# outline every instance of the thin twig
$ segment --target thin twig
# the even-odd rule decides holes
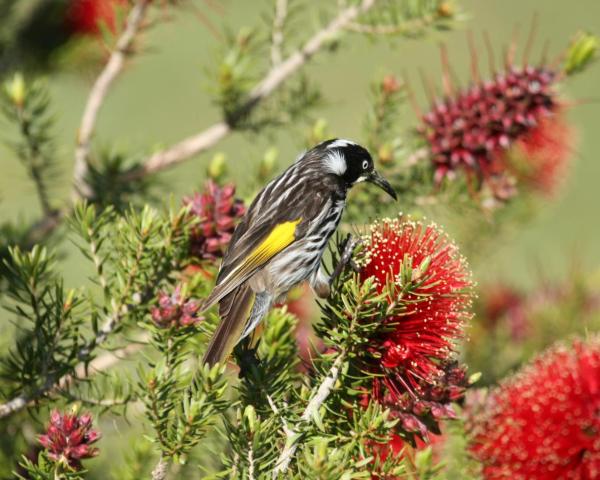
[[[372,8],[377,0],[364,0],[359,7],[350,7],[345,9],[327,26],[322,30],[318,32],[306,43],[303,48],[291,55],[282,63],[270,70],[260,83],[251,93],[245,105],[241,110],[246,113],[251,110],[262,100],[267,97],[289,77],[300,68],[326,44],[327,40],[342,30],[360,14],[365,12]],[[224,121],[220,121],[197,134],[189,137],[169,147],[150,156],[141,167],[124,175],[124,180],[135,180],[149,174],[173,167],[214,146],[232,132],[231,127]],[[69,216],[72,210],[72,205],[43,218],[31,228],[26,237],[26,245],[33,245],[51,233],[61,224],[61,220]],[[86,158],[89,151],[91,132],[87,134],[86,150],[81,150],[81,154],[81,161],[77,161],[74,173],[74,184],[82,185],[81,179],[85,177],[87,166]],[[95,97],[96,101],[104,98],[105,92],[100,96],[92,94],[101,80],[97,79],[90,97]],[[92,118],[92,131],[99,107],[97,105]],[[83,144],[82,126],[79,135],[79,145]],[[84,196],[86,192],[80,188],[77,197]]]
[[[79,129],[75,157],[75,163],[73,175],[73,198],[89,198],[93,193],[85,180],[88,169],[88,159],[91,140],[95,127],[99,111],[113,82],[122,70],[127,55],[144,19],[151,0],[138,0],[129,13],[124,30],[117,42],[103,70],[96,80],[89,94]]]
[[[346,354],[345,350],[342,350],[315,394],[310,400],[301,417],[300,423],[305,423],[312,419],[321,407],[329,395],[338,378],[340,370]],[[273,471],[273,478],[277,478],[281,474],[286,472],[297,448],[297,435],[295,429],[286,428],[286,443],[276,463],[276,467]]]
[[[272,399],[270,395],[267,394],[266,397],[269,404],[272,410],[276,416],[281,418],[284,434],[285,432],[286,436],[290,435],[290,436],[294,433],[290,431],[285,418],[281,415],[279,410],[276,405]]]
[[[255,467],[254,462],[254,458],[252,442],[250,439],[248,442],[248,455],[247,453],[248,461],[248,480],[255,480],[254,473]]]
[[[152,480],[163,480],[166,478],[168,470],[169,462],[165,460],[163,456],[161,456],[156,466],[152,471],[151,476]]]
[[[325,27],[308,40],[302,48],[291,55],[279,65],[270,69],[264,78],[250,93],[247,99],[238,112],[238,116],[246,115],[251,111],[263,100],[268,97],[299,69],[340,31],[360,15],[373,7],[377,0],[363,0],[359,6],[351,6],[342,11]],[[231,126],[224,121],[220,121],[200,133],[187,138],[174,145],[151,155],[142,166],[125,175],[125,180],[133,180],[138,179],[146,175],[167,169],[179,164],[215,145],[219,141],[232,132]]]
[[[81,363],[75,367],[74,375],[67,375],[62,377],[57,384],[59,388],[63,389],[75,380],[79,380],[91,377],[91,376],[108,370],[118,363],[131,356],[143,349],[151,336],[145,331],[143,334],[137,337],[124,347],[113,351],[107,351],[95,358],[87,364]]]
[[[31,167],[30,175],[34,183],[42,211],[44,216],[52,215],[55,211],[51,206],[48,193],[47,187],[39,169],[35,167]]]
[[[83,365],[87,361],[92,351],[107,340],[110,335],[119,324],[121,319],[127,314],[129,309],[125,303],[128,293],[133,285],[134,278],[137,274],[143,251],[143,244],[140,244],[136,257],[136,265],[130,269],[128,279],[120,299],[114,306],[112,311],[94,337],[83,346],[78,352],[78,357]],[[31,402],[50,392],[56,385],[60,383],[63,377],[59,377],[55,374],[46,375],[43,385],[31,392],[27,393],[22,393],[5,403],[0,405],[0,419],[8,416],[24,408]]]
[[[287,15],[288,0],[276,0],[275,10],[273,23],[271,45],[271,63],[274,68],[282,62],[282,50],[284,37],[283,30]]]

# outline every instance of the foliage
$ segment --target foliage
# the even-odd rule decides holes
[[[471,45],[471,85],[458,86],[442,47],[442,96],[430,95],[429,112],[422,113],[408,80],[389,73],[378,76],[364,92],[362,144],[371,152],[377,168],[400,193],[404,214],[375,188],[356,188],[351,192],[341,230],[323,264],[334,276],[330,297],[319,302],[319,319],[312,319],[297,299],[271,309],[261,332],[237,344],[231,361],[210,367],[199,362],[219,319],[216,309],[202,311],[202,301],[212,290],[220,261],[253,195],[284,166],[276,147],[269,147],[242,185],[230,183],[231,164],[215,146],[231,133],[244,133],[252,141],[288,132],[304,140],[307,147],[331,137],[336,128],[321,116],[326,100],[317,71],[305,67],[315,55],[350,56],[348,36],[370,40],[393,39],[391,44],[443,34],[465,18],[458,3],[442,0],[334,0],[309,9],[307,0],[273,0],[249,28],[216,30],[211,16],[221,8],[213,2],[107,0],[108,10],[97,10],[91,1],[79,4],[78,25],[71,24],[72,3],[56,1],[48,18],[49,51],[29,51],[22,35],[43,22],[44,2],[37,2],[28,13],[0,0],[0,65],[3,138],[32,181],[41,209],[33,221],[0,223],[0,299],[11,322],[0,327],[0,476],[42,479],[108,478],[123,479],[221,478],[240,479],[408,479],[483,478],[487,460],[473,458],[473,409],[485,395],[473,385],[492,388],[512,371],[558,339],[599,330],[597,279],[576,268],[566,279],[541,280],[530,292],[507,285],[481,285],[473,319],[471,299],[475,286],[462,253],[470,259],[483,256],[511,231],[527,224],[554,195],[570,165],[573,130],[564,112],[573,106],[563,97],[563,84],[574,74],[584,74],[597,55],[598,39],[593,33],[578,32],[558,62],[526,65],[530,44],[524,45],[524,65],[516,64],[513,44],[501,69],[486,78],[478,71],[475,46]],[[167,18],[176,9],[193,9],[218,42],[206,73],[207,93],[222,117],[206,130],[168,146],[133,154],[93,135],[100,109],[114,81],[128,69],[146,31]],[[75,55],[79,47],[96,52],[84,61],[101,61],[77,136],[72,199],[56,197],[53,186],[65,177],[57,162],[65,147],[58,144],[53,118],[62,111],[37,73],[61,66],[52,55]],[[212,148],[204,192],[186,192],[182,206],[160,200],[159,191],[172,188],[156,174]],[[76,245],[78,267],[87,280],[75,285],[63,272],[66,240]],[[411,129],[402,128],[409,103],[417,116]],[[424,216],[448,226],[458,244]],[[107,48],[106,59],[96,49]]]

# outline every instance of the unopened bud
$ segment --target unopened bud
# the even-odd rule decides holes
[[[208,177],[216,181],[222,178],[225,174],[227,170],[226,157],[224,153],[218,151],[214,156],[209,164],[207,169],[207,173]]]
[[[251,432],[255,430],[257,419],[256,411],[252,405],[248,405],[245,409],[243,415],[245,421],[249,428]]]
[[[599,38],[591,34],[583,32],[579,32],[572,42],[567,52],[565,63],[565,73],[569,75],[580,72],[588,66],[595,58],[600,47],[600,42]]]
[[[75,291],[74,289],[70,289],[67,293],[63,306],[63,310],[66,311],[70,309],[73,303],[73,300],[75,295]]]
[[[26,91],[26,87],[24,78],[21,73],[16,73],[13,78],[5,82],[5,90],[8,96],[13,103],[19,107],[23,106],[25,99]]]
[[[440,17],[446,17],[444,18],[452,17],[454,14],[455,10],[453,7],[452,2],[448,1],[446,1],[441,3],[438,7],[437,12]]]
[[[381,87],[383,92],[388,95],[396,92],[400,89],[400,84],[395,76],[391,74],[387,74],[383,79],[381,83]]]

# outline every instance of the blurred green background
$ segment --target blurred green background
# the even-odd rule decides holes
[[[452,67],[459,77],[466,79],[470,60],[466,39],[468,29],[476,35],[481,58],[481,70],[488,73],[481,33],[489,32],[499,60],[502,47],[507,45],[515,27],[520,26],[519,46],[523,46],[533,15],[539,14],[538,33],[532,58],[539,58],[544,42],[549,41],[551,57],[558,55],[578,29],[600,34],[600,2],[596,0],[561,1],[557,0],[463,0],[458,4],[466,16],[455,31],[434,34],[418,40],[374,40],[351,34],[338,54],[320,53],[306,69],[321,89],[327,104],[313,113],[313,118],[326,118],[331,133],[335,136],[360,139],[368,103],[369,83],[388,73],[408,76],[423,108],[428,107],[418,74],[421,68],[440,85],[439,42],[447,43]],[[159,23],[143,35],[138,46],[142,52],[130,61],[112,89],[100,113],[94,147],[113,146],[136,158],[200,131],[220,119],[220,109],[210,101],[206,71],[215,62],[219,39],[190,10],[173,10],[171,21]],[[595,65],[582,75],[564,82],[565,95],[572,103],[568,116],[578,131],[579,142],[563,190],[529,222],[523,223],[482,256],[470,259],[478,282],[484,283],[499,279],[523,286],[538,284],[539,276],[563,278],[574,262],[593,272],[600,268],[600,160],[600,135],[596,134],[600,117],[600,66]],[[279,151],[278,170],[285,168],[304,147],[308,126],[304,123],[293,127],[276,130],[272,137],[235,133],[208,152],[160,175],[163,184],[159,201],[173,194],[177,200],[200,188],[204,182],[206,166],[216,152],[226,154],[230,175],[243,196],[251,195],[254,185],[248,184],[267,148],[276,145]],[[55,112],[58,154],[62,167],[51,194],[65,203],[69,201],[76,131],[91,84],[97,76],[100,63],[69,64],[47,74]],[[9,150],[0,143],[0,221],[34,221],[40,214],[35,191],[22,166]],[[272,7],[272,1],[227,0],[220,2],[223,12],[208,11],[210,21],[217,27],[227,26],[234,32],[243,26],[265,26],[261,16]],[[61,264],[68,286],[77,286],[90,271],[82,270],[79,254],[65,242],[61,247]],[[113,463],[123,457],[123,443],[105,441],[102,446],[106,453],[99,462]],[[129,434],[137,429],[113,419],[114,424],[103,428],[107,436]],[[305,33],[314,31],[321,22],[321,0],[306,0],[315,11]],[[407,105],[398,131],[416,125],[419,119]],[[19,0],[19,8],[25,9],[35,0]],[[0,139],[5,141],[4,128],[0,123]]]
[[[456,31],[429,36],[423,41],[404,40],[374,41],[355,35],[344,45],[342,54],[320,53],[307,69],[321,87],[327,104],[314,115],[327,119],[330,131],[337,136],[359,139],[366,107],[369,82],[385,73],[407,74],[424,107],[426,103],[417,70],[422,67],[433,79],[439,79],[439,41],[447,43],[453,68],[460,76],[469,69],[466,30],[471,29],[476,35],[482,56],[484,51],[481,33],[487,30],[497,48],[507,45],[515,25],[520,27],[520,46],[524,44],[533,14],[539,13],[539,27],[533,58],[539,57],[544,42],[548,40],[552,55],[558,54],[578,29],[600,32],[600,4],[597,0],[489,1],[466,0],[459,3],[467,16]],[[175,13],[172,21],[161,23],[144,35],[140,46],[143,52],[130,62],[112,90],[100,114],[95,142],[97,146],[110,143],[133,155],[142,155],[161,145],[167,145],[204,128],[219,119],[219,111],[210,101],[207,93],[206,68],[210,67],[218,41],[214,34],[189,11]],[[600,266],[599,162],[600,136],[595,135],[600,111],[600,68],[593,66],[590,72],[566,82],[566,94],[574,103],[568,115],[579,131],[579,142],[567,183],[561,195],[530,223],[522,227],[474,265],[478,281],[498,276],[525,285],[536,279],[540,270],[551,276],[563,273],[575,259],[590,270]],[[271,144],[277,145],[280,152],[278,168],[282,169],[295,158],[305,139],[306,125],[299,125],[270,139],[241,134],[232,135],[214,149],[162,175],[165,196],[171,192],[178,198],[200,187],[204,179],[206,164],[216,151],[225,152],[232,176],[239,184],[244,195],[244,180]],[[63,168],[53,191],[66,201],[69,194],[76,130],[90,86],[97,72],[97,65],[65,69],[48,75],[57,122],[58,145],[64,146],[58,152]],[[0,146],[0,219],[33,219],[39,212],[34,190],[22,167],[4,147]],[[257,1],[222,1],[223,13],[210,12],[210,19],[216,26],[227,25],[234,31],[242,25],[260,25],[260,16],[271,4]],[[64,263],[68,283],[81,279],[76,256],[69,254]],[[403,126],[416,125],[416,114],[406,107]],[[315,7],[314,23],[320,20]],[[22,8],[30,0],[19,0]],[[305,25],[310,31],[316,25]]]

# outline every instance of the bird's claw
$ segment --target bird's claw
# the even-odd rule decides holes
[[[336,279],[343,271],[348,264],[354,271],[358,271],[358,268],[356,264],[352,259],[352,255],[356,246],[361,241],[350,234],[349,233],[343,243],[344,247],[342,253],[338,262],[331,276],[330,281],[331,286]]]

